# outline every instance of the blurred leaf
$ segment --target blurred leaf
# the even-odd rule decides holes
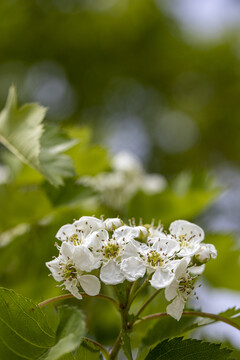
[[[60,153],[68,149],[77,142],[59,136],[54,128],[48,129],[48,131],[44,130],[42,122],[46,113],[46,108],[36,104],[26,104],[18,110],[17,103],[17,98],[15,88],[11,87],[9,93],[6,105],[0,115],[0,141],[3,145],[23,162],[39,172],[51,183],[56,186],[63,184],[63,178],[73,176],[74,172],[71,159],[65,155]]]
[[[45,194],[42,190],[35,187],[16,187],[12,185],[0,185],[0,199],[1,207],[5,210],[1,212],[0,223],[0,231],[12,231],[12,228],[14,228],[20,224],[28,224],[39,220],[43,217],[47,215],[52,209],[50,203]]]
[[[193,360],[223,360],[228,359],[232,351],[228,349],[220,349],[220,344],[214,344],[191,339],[183,340],[180,338],[175,338],[171,340],[165,340],[159,344],[152,350],[149,353],[146,358],[146,360],[166,360]]]
[[[123,332],[121,336],[122,343],[122,347],[124,354],[125,354],[127,359],[129,360],[133,360],[132,354],[131,347],[130,339],[127,333],[125,332]]]
[[[214,244],[218,252],[217,258],[209,262],[206,267],[204,274],[204,276],[210,283],[212,285],[216,287],[222,287],[234,290],[240,291],[240,282],[235,280],[240,278],[240,266],[239,262],[240,254],[240,250],[237,244],[235,237],[231,235],[209,234],[206,239],[206,242]]]
[[[82,311],[75,307],[63,306],[58,307],[59,317],[59,323],[56,334],[56,341],[57,341],[56,345],[52,347],[47,356],[45,360],[56,360],[60,359],[62,355],[67,354],[76,349],[79,345],[83,336],[85,331],[85,326]]]
[[[130,201],[129,205],[128,216],[129,218],[133,217],[137,219],[142,217],[145,223],[150,223],[153,218],[161,220],[164,225],[167,225],[175,219],[191,219],[205,209],[215,198],[217,193],[216,190],[208,191],[197,189],[191,189],[185,194],[181,196],[169,189],[162,193],[150,196],[140,192]]]
[[[0,291],[0,356],[1,359],[15,360],[24,358],[29,359],[37,359],[47,351],[50,347],[54,345],[55,340],[55,336],[52,330],[48,325],[44,313],[32,301],[17,294],[12,290],[1,288]]]
[[[99,360],[100,355],[100,351],[99,348],[92,343],[85,340],[83,340],[81,344],[77,350],[75,354],[75,360]]]
[[[68,129],[68,135],[78,141],[78,145],[68,151],[68,153],[74,161],[74,163],[78,176],[87,175],[94,175],[105,170],[109,168],[109,160],[107,150],[102,147],[98,145],[91,145],[91,130],[88,128],[81,128],[73,127],[72,129]]]
[[[81,204],[84,200],[89,199],[89,197],[93,195],[93,191],[89,188],[87,188],[84,186],[78,184],[77,185],[75,180],[73,179],[68,179],[62,187],[57,188],[53,188],[49,183],[45,182],[42,186],[51,202],[55,207],[65,205],[69,206],[73,206],[77,204]]]
[[[74,360],[75,358],[73,354],[71,353],[67,354],[64,355],[60,357],[62,358],[59,358],[59,360]]]

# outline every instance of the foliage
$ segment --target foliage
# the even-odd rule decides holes
[[[17,99],[15,89],[11,87],[8,97],[6,105],[0,115],[0,141],[15,155],[24,163],[30,166],[41,173],[46,179],[56,186],[63,184],[62,178],[66,177],[70,177],[74,175],[74,171],[71,159],[60,153],[72,146],[74,142],[57,136],[56,130],[52,128],[45,132],[42,122],[47,109],[36,104],[28,104],[19,109],[17,107]]]
[[[80,183],[83,176],[95,176],[104,172],[111,174],[112,168],[112,160],[106,149],[92,143],[91,133],[87,127],[68,126],[60,132],[56,126],[42,123],[46,110],[34,103],[17,109],[15,92],[12,88],[9,94],[8,102],[0,116],[0,138],[4,146],[1,159],[8,176],[0,186],[0,199],[2,210],[0,221],[0,282],[5,288],[1,288],[0,357],[14,359],[28,358],[43,360],[51,359],[58,360],[99,359],[102,355],[106,357],[111,356],[107,350],[116,339],[120,329],[120,315],[118,311],[120,306],[121,317],[125,322],[119,342],[127,359],[132,359],[132,353],[138,348],[138,359],[156,359],[171,347],[174,354],[178,353],[179,359],[194,347],[196,353],[191,353],[195,359],[203,350],[206,357],[219,359],[230,356],[230,352],[217,346],[188,340],[179,340],[176,336],[190,336],[195,329],[213,322],[222,320],[236,327],[240,326],[238,309],[230,309],[214,317],[202,318],[195,313],[191,316],[185,316],[178,322],[166,316],[155,320],[147,331],[142,316],[165,310],[167,305],[163,294],[157,295],[140,316],[137,311],[154,294],[144,287],[144,282],[139,281],[133,293],[126,284],[119,286],[115,294],[110,287],[103,286],[101,292],[104,296],[112,298],[122,306],[106,303],[103,298],[84,298],[80,304],[77,300],[72,299],[73,306],[58,306],[55,313],[48,305],[43,311],[35,304],[45,299],[62,294],[52,279],[47,277],[47,270],[44,265],[56,252],[53,247],[53,240],[57,230],[65,223],[70,223],[84,215],[115,217],[119,214],[126,222],[131,215],[137,218],[143,217],[143,223],[150,223],[153,217],[160,218],[166,227],[176,218],[192,220],[212,203],[220,191],[206,174],[182,174],[173,180],[169,178],[167,187],[161,192],[153,195],[139,190],[118,213],[108,203],[104,202],[99,192]],[[239,269],[238,261],[239,253],[234,236],[226,235],[212,234],[206,236],[208,242],[214,244],[218,251],[218,258],[206,266],[205,278],[215,286],[223,286],[230,289],[239,290],[239,285],[226,269],[237,276]],[[141,288],[140,296],[133,297],[131,305],[129,298]],[[27,299],[18,293],[35,300]],[[116,356],[120,348],[116,347]],[[98,276],[98,270],[93,274]],[[99,342],[105,345],[99,347]],[[126,306],[130,307],[126,313]]]
[[[231,350],[224,349],[220,349],[220,345],[206,343],[196,340],[182,340],[182,338],[176,338],[169,341],[165,340],[150,351],[145,360],[149,360],[172,359],[181,360],[185,359],[188,360],[193,359],[200,360],[204,359],[209,360],[223,360],[229,358]]]

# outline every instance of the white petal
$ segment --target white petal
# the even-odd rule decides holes
[[[67,224],[63,226],[57,231],[56,238],[62,241],[65,241],[69,239],[72,235],[76,234],[76,228],[71,224]]]
[[[190,261],[190,258],[184,258],[178,263],[180,264],[176,267],[175,271],[175,275],[177,279],[180,278],[186,274],[187,267]]]
[[[46,262],[46,266],[48,267],[52,274],[54,279],[59,282],[60,281],[64,280],[63,279],[61,274],[59,274],[59,272],[61,273],[60,265],[61,259],[61,257],[59,257],[49,262]]]
[[[82,271],[90,272],[91,271],[94,269],[96,269],[100,266],[100,262],[98,258],[96,258],[88,248],[80,245],[80,246],[75,247],[75,250],[73,256],[73,260],[76,266]]]
[[[179,251],[177,255],[180,257],[185,257],[189,256],[190,257],[194,255],[198,252],[200,248],[200,244],[197,242],[191,241],[193,242],[189,243],[190,244],[184,247]]]
[[[122,257],[124,259],[130,257],[138,257],[138,248],[136,247],[132,241],[129,241],[131,242],[127,243],[124,249]]]
[[[90,234],[85,238],[84,245],[89,248],[91,248],[96,251],[97,250],[98,250],[102,247],[103,243],[104,242],[108,241],[109,237],[109,235],[107,231],[103,229],[100,229]]]
[[[101,228],[103,228],[103,221],[100,219],[95,218],[95,217],[84,216],[79,219],[80,220],[75,221],[73,225],[78,229],[82,231],[85,237],[91,233]]]
[[[185,302],[182,296],[177,296],[172,302],[172,303],[168,305],[166,310],[168,314],[174,318],[178,321],[179,321],[182,315],[185,304]]]
[[[153,244],[152,248],[158,251],[158,252],[160,251],[166,253],[167,253],[168,257],[172,256],[174,253],[179,251],[180,250],[180,246],[178,241],[169,237],[165,237],[165,238],[152,239]]]
[[[144,276],[146,271],[146,267],[144,263],[138,258],[134,257],[130,257],[122,261],[121,265],[121,269],[124,274],[126,279],[131,282],[143,277]]]
[[[75,250],[75,246],[72,245],[66,242],[63,242],[61,246],[60,252],[62,255],[66,260],[71,259],[72,261],[74,250]]]
[[[191,275],[195,276],[197,275],[201,275],[205,269],[205,264],[204,264],[200,266],[193,266],[189,268],[188,269],[188,270],[190,274]]]
[[[79,281],[81,286],[86,293],[91,296],[95,296],[100,293],[101,284],[99,280],[96,276],[90,275],[83,275],[79,277]]]
[[[173,280],[175,275],[174,274],[174,273],[168,270],[165,270],[165,271],[159,268],[158,268],[153,275],[151,280],[150,281],[151,284],[156,290],[167,287]]]
[[[177,237],[181,236],[185,236],[188,239],[194,239],[194,240],[199,242],[203,241],[204,237],[204,231],[197,225],[184,220],[179,220],[172,222],[169,229],[170,229],[171,234]]]
[[[167,288],[166,286],[165,293],[165,297],[167,301],[170,301],[175,298],[178,294],[178,290],[179,284],[177,280],[175,279],[174,278],[172,282]]]
[[[107,264],[102,266],[100,273],[100,279],[106,284],[113,285],[121,283],[125,280],[125,277],[123,273],[121,272],[120,265],[117,264],[113,261],[109,261]]]
[[[78,286],[78,282],[77,279],[73,279],[72,281],[68,280],[65,281],[64,284],[66,288],[69,292],[71,292],[72,295],[78,299],[82,299],[82,297],[80,293],[77,284]]]

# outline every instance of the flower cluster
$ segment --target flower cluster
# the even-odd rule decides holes
[[[79,183],[91,187],[100,194],[101,201],[112,207],[114,203],[114,208],[121,209],[136,193],[136,192],[141,190],[149,195],[162,192],[166,187],[167,183],[165,178],[158,174],[148,174],[145,172],[141,163],[131,152],[123,151],[118,153],[113,157],[111,165],[113,171],[109,172],[103,172],[95,176],[85,176],[80,178]]]
[[[170,226],[169,233],[164,232],[160,224],[156,228],[153,224],[136,226],[134,221],[127,225],[119,218],[100,219],[84,216],[72,224],[63,225],[55,236],[61,241],[61,246],[57,245],[60,255],[46,264],[55,280],[59,282],[78,299],[82,298],[80,291],[81,287],[88,295],[95,296],[100,292],[101,282],[108,285],[117,285],[125,281],[134,282],[139,279],[145,277],[154,289],[165,289],[165,296],[167,300],[172,302],[167,306],[167,313],[179,321],[189,294],[195,293],[194,288],[195,279],[204,271],[205,263],[217,255],[215,247],[211,244],[203,244],[204,232],[199,226],[183,220],[174,221]]]

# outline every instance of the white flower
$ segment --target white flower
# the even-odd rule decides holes
[[[217,251],[214,245],[212,244],[202,244],[199,249],[196,253],[195,256],[197,260],[201,263],[205,263],[209,261],[212,257],[214,260],[217,256]]]
[[[189,296],[194,289],[194,281],[196,277],[201,274],[204,270],[204,265],[200,266],[193,266],[189,268],[188,267],[191,258],[183,258],[179,263],[175,270],[175,276],[171,284],[166,287],[165,292],[165,296],[168,302],[169,301],[173,300],[172,303],[167,306],[167,313],[171,316],[177,320],[180,320],[186,302]]]
[[[83,216],[72,224],[67,224],[61,227],[59,230],[56,235],[57,239],[58,239],[62,241],[67,241],[75,245],[83,244],[92,233],[97,230],[104,227],[103,224],[103,220],[98,219],[94,217]]]
[[[170,232],[173,237],[179,242],[181,248],[178,254],[179,257],[192,256],[198,251],[200,247],[200,243],[203,241],[204,237],[204,231],[198,226],[194,224],[184,220],[178,220],[171,223],[170,228]]]
[[[86,176],[79,179],[78,183],[94,188],[99,194],[99,198],[109,206],[116,209],[122,208],[139,190],[141,190],[149,194],[153,194],[161,192],[166,186],[166,180],[161,175],[155,174],[146,174],[141,163],[134,154],[124,151],[115,155],[112,160],[112,172],[104,172],[99,174],[94,177]]]
[[[132,153],[127,151],[123,151],[119,152],[113,157],[112,162],[113,169],[118,172],[138,174],[140,174],[143,172],[143,168],[141,163],[137,157]]]
[[[60,249],[60,256],[51,261],[46,263],[46,267],[47,266],[51,272],[55,280],[59,282],[63,281],[63,284],[67,290],[71,292],[73,296],[79,299],[82,299],[79,289],[80,285],[84,291],[90,296],[94,296],[98,294],[100,290],[100,282],[96,276],[83,274],[83,271],[90,271],[96,268],[96,264],[93,266],[91,255],[92,255],[90,251],[86,248],[82,246],[75,247],[70,244],[64,241]],[[84,262],[79,261],[79,263],[77,263],[75,255],[76,247],[79,251],[80,254],[82,249],[85,254],[85,258]]]
[[[109,237],[109,233],[105,230],[101,230],[97,235],[96,233],[95,241],[93,249],[93,253],[99,256],[103,265],[100,271],[100,278],[105,284],[109,284],[113,285],[121,283],[125,280],[125,276],[121,268],[122,258],[126,245],[127,244],[132,241],[136,241],[135,238],[140,236],[143,231],[147,231],[144,227],[140,226],[132,227],[124,225],[120,227],[113,232],[112,237]]]
[[[142,180],[142,184],[141,187],[144,192],[149,195],[153,195],[161,192],[166,188],[167,184],[166,179],[162,176],[158,174],[151,174],[147,175],[144,175]]]
[[[126,246],[122,258],[121,269],[124,273],[127,280],[134,281],[141,277],[143,277],[147,270],[149,274],[153,273],[152,279],[149,281],[154,288],[159,289],[163,288],[170,284],[174,277],[174,269],[177,265],[178,262],[171,259],[179,249],[179,245],[176,240],[167,238],[164,234],[164,239],[157,238],[152,245],[148,246],[134,241],[129,242]]]
[[[119,218],[109,218],[105,220],[103,224],[104,224],[106,230],[109,231],[113,231],[118,228],[124,225],[123,221]]]

